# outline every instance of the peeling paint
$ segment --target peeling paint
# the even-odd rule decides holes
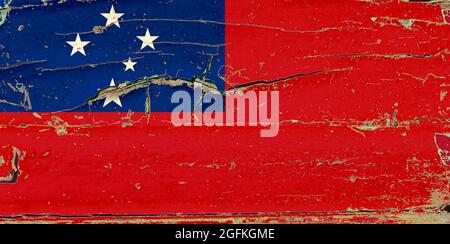
[[[32,110],[32,106],[31,102],[30,95],[26,86],[22,83],[16,80],[15,84],[11,83],[7,83],[1,80],[0,81],[0,87],[4,87],[2,92],[4,92],[9,89],[10,90],[14,93],[22,95],[21,99],[18,100],[20,101],[9,101],[5,99],[0,98],[0,104],[2,103],[7,104],[13,106],[22,108],[27,111]]]
[[[443,0],[441,3],[442,12],[443,18],[445,22],[445,23],[449,24],[450,22],[450,1],[448,0]]]
[[[399,20],[398,20],[400,24],[406,28],[407,29],[411,29],[411,28],[413,25],[415,21],[416,20],[406,19],[401,19]]]
[[[12,2],[12,0],[0,0],[0,26],[2,26],[4,22],[5,22],[10,10],[11,10],[10,7],[9,7]]]
[[[13,184],[17,183],[18,180],[21,173],[19,163],[24,160],[25,155],[26,154],[15,147],[12,147],[12,156],[10,164],[11,170],[10,170],[8,175],[6,176],[0,176],[0,184]],[[1,157],[0,164],[0,168],[5,165],[3,157]]]
[[[0,180],[15,185],[0,187],[1,194],[17,194],[17,198],[2,198],[0,205],[0,223],[262,223],[449,223],[449,170],[450,160],[448,105],[448,65],[450,54],[446,41],[448,25],[448,5],[442,1],[425,2],[380,0],[326,1],[279,1],[263,0],[257,1],[229,1],[227,20],[164,16],[137,16],[121,21],[122,32],[126,26],[187,25],[227,29],[225,41],[191,40],[179,41],[175,34],[156,44],[184,50],[200,47],[179,64],[194,69],[188,72],[172,65],[173,60],[181,60],[180,53],[168,50],[143,52],[126,50],[138,63],[153,57],[164,61],[143,65],[146,73],[118,79],[118,87],[108,87],[109,80],[86,80],[97,71],[119,68],[125,57],[89,58],[70,64],[55,63],[45,57],[22,59],[5,52],[6,61],[0,68],[0,106],[14,110],[17,114],[0,113],[1,172],[8,171]],[[207,92],[279,90],[282,95],[280,137],[262,141],[251,128],[239,127],[217,128],[173,128],[166,114],[157,112],[161,88],[192,90],[194,82],[201,83]],[[61,3],[61,10],[75,2],[88,6],[99,1],[44,1],[32,5],[3,7],[1,21],[16,35],[25,35],[38,27],[19,21],[8,27],[16,13],[38,10],[44,12]],[[60,40],[62,49],[65,40],[78,32],[86,39],[97,43],[118,29],[102,27],[99,22],[70,29],[52,30],[51,37]],[[96,109],[108,95],[137,100],[135,107],[98,113]],[[81,89],[79,100],[70,105],[64,104],[53,111],[39,100],[46,98],[48,103],[64,103],[74,84]],[[35,94],[41,90],[32,79],[37,77],[52,83],[41,98]],[[227,62],[222,64],[216,55],[225,49]],[[14,147],[28,151],[26,165],[21,165],[25,152]],[[0,51],[9,49],[0,43]],[[298,21],[298,16],[305,16],[305,21]],[[45,43],[44,50],[53,48]],[[169,6],[173,1],[161,1]],[[62,90],[52,93],[57,86]],[[84,74],[71,80],[78,73]],[[39,189],[39,196],[32,189]]]
[[[441,161],[444,165],[450,166],[450,134],[436,134],[435,137],[435,142]]]

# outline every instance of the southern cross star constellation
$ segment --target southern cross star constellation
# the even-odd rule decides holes
[[[105,29],[114,25],[120,29],[120,20],[126,13],[117,13],[115,9],[114,5],[112,5],[109,13],[101,13],[102,16],[106,18]],[[71,56],[79,53],[85,57],[86,55],[85,47],[90,44],[90,41],[82,41],[80,34],[77,34],[75,41],[66,41],[72,47]],[[143,36],[137,36],[136,38],[142,41],[141,50],[142,50],[148,47],[155,50],[154,41],[160,37],[158,36],[152,36],[148,28]],[[120,96],[112,94],[106,96],[103,108],[113,102],[119,106],[122,107]],[[135,65],[137,64],[130,56],[127,61],[121,63],[125,66],[125,71],[135,71]],[[110,83],[110,87],[117,87],[113,78]]]

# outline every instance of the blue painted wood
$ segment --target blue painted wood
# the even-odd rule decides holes
[[[103,109],[103,100],[88,106],[77,107],[96,95],[99,90],[108,87],[112,78],[118,82],[132,82],[142,77],[163,76],[174,78],[192,79],[201,75],[208,66],[208,61],[214,54],[211,68],[206,77],[220,88],[224,88],[223,76],[225,35],[224,16],[224,0],[199,0],[151,1],[143,0],[121,1],[108,1],[104,0],[83,2],[69,1],[60,4],[53,0],[45,4],[37,0],[13,0],[9,15],[0,29],[0,99],[19,104],[23,99],[23,94],[17,91],[24,87],[29,93],[33,111],[42,112],[67,110],[80,111],[145,111],[146,89],[139,90],[122,97],[122,108],[112,104]],[[174,105],[170,103],[171,94],[178,89],[190,91],[189,87],[173,87],[152,85],[150,89],[152,101],[152,111],[171,111]],[[105,26],[106,20],[100,13],[108,13],[113,3],[117,12],[125,13],[121,27],[111,26],[101,34],[97,34],[92,31],[95,26]],[[77,54],[70,57],[72,48],[65,42],[74,41],[77,33],[81,34],[82,40],[92,42],[85,48],[87,56]],[[161,36],[155,43],[156,51],[148,48],[140,52],[142,42],[135,37],[144,35],[147,27],[153,35]],[[0,112],[26,112],[25,108],[0,102]],[[137,59],[136,72],[124,71],[125,66],[121,62],[130,57]]]

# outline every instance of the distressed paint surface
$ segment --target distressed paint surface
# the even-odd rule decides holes
[[[121,28],[112,27],[103,27],[104,17],[99,14],[110,9],[110,1],[47,1],[45,5],[38,1],[16,0],[11,3],[9,14],[0,31],[0,40],[2,44],[0,60],[2,99],[8,101],[0,103],[0,112],[49,112],[64,111],[79,112],[132,111],[141,112],[146,111],[146,100],[148,96],[153,101],[151,108],[153,112],[168,112],[174,109],[170,102],[171,94],[177,90],[192,90],[176,84],[178,79],[189,81],[197,78],[213,84],[220,90],[224,90],[224,37],[225,33],[224,18],[224,0],[153,1],[139,0],[115,2],[116,8],[128,12]],[[150,84],[134,89],[123,95],[123,107],[115,106],[103,107],[103,101],[96,100],[99,91],[107,89],[112,77],[123,85],[130,85],[145,77],[165,79],[169,85]],[[81,33],[83,40],[89,40],[90,44],[86,48],[88,56],[78,55],[69,56],[70,46],[65,42],[74,40],[77,33]],[[161,37],[155,42],[156,50],[150,49],[140,50],[141,44],[136,37],[145,33],[146,29],[150,29],[153,34]],[[125,72],[122,63],[130,58],[138,62],[135,72]],[[16,93],[26,93],[27,101],[21,96]],[[25,5],[32,1],[35,5]]]
[[[80,111],[49,113],[45,110],[14,113],[4,109],[0,116],[0,213],[3,222],[100,223],[110,222],[129,223],[324,223],[450,223],[449,147],[449,43],[448,2],[362,1],[307,1],[240,0],[226,2],[224,55],[226,68],[224,89],[261,90],[280,90],[281,127],[279,137],[264,139],[259,137],[259,128],[249,127],[172,127],[169,113],[140,109],[103,113]],[[27,93],[34,90],[13,86],[1,87],[16,93],[13,103],[28,107]],[[145,105],[145,93],[123,93],[130,99]],[[8,7],[9,16],[2,10],[2,21],[13,21],[14,11],[20,12],[20,6],[15,7]],[[0,68],[0,79],[7,84],[10,75],[21,75],[13,70],[7,74]],[[166,87],[174,84],[154,81],[155,87]],[[46,11],[44,5],[31,7],[38,11]],[[99,1],[80,1],[83,6],[93,4]],[[152,107],[162,103],[152,96]],[[86,72],[75,65],[74,72]],[[159,75],[147,70],[146,76]],[[208,66],[200,65],[199,74]],[[58,8],[65,9],[63,2]]]

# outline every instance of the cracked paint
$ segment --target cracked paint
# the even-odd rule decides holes
[[[33,104],[32,111],[40,112],[69,111],[76,107],[78,112],[97,111],[105,111],[101,102],[91,101],[90,106],[79,106],[95,96],[98,91],[107,89],[112,76],[122,83],[131,83],[148,78],[159,77],[176,80],[194,80],[199,78],[207,80],[220,90],[224,91],[224,49],[226,45],[224,38],[224,18],[223,1],[214,2],[202,1],[190,6],[189,11],[176,11],[171,14],[174,18],[168,18],[168,8],[187,8],[188,2],[164,2],[152,3],[141,0],[123,4],[123,8],[135,13],[121,24],[129,28],[128,34],[112,28],[100,27],[96,17],[104,18],[97,13],[103,11],[104,3],[96,1],[48,1],[41,3],[20,5],[22,1],[16,0],[9,5],[9,17],[0,31],[1,54],[0,69],[2,73],[1,80],[7,84],[19,79],[29,92],[28,97]],[[154,83],[148,93],[135,90],[132,96],[126,96],[124,107],[132,107],[139,103],[146,106],[140,106],[139,112],[146,112],[150,109],[148,97],[153,101],[151,109],[156,112],[171,112],[170,95],[177,90],[185,90],[186,86],[168,86]],[[148,27],[162,37],[154,43],[159,50],[153,51],[139,51],[135,38]],[[85,59],[77,56],[68,58],[66,41],[72,41],[77,34],[95,44],[86,47],[87,53]],[[139,64],[135,72],[123,72],[122,63],[130,57]],[[19,107],[7,105],[18,104],[8,99],[4,99],[3,107],[0,103],[0,111],[15,111]],[[38,14],[40,23],[45,23],[49,26],[37,25],[28,18],[30,14]],[[109,54],[101,48],[106,45],[122,48]],[[28,44],[20,40],[34,39],[35,30],[39,32],[40,38]],[[155,18],[150,19],[144,9],[153,9]],[[127,108],[122,109],[109,106],[107,111],[117,111],[126,112]],[[216,6],[214,11],[204,11],[211,5]],[[72,20],[79,18],[86,20],[75,24]],[[4,97],[14,97],[14,94],[5,93]],[[71,9],[70,14],[65,13],[65,9]],[[54,21],[55,17],[65,21]],[[21,111],[32,110],[27,107]],[[176,28],[177,34],[171,32]],[[78,11],[85,8],[88,11]]]
[[[215,1],[198,1],[194,12],[174,11],[179,1],[134,1],[129,5],[117,5],[117,11],[134,10],[136,14],[127,13],[120,23],[121,28],[101,26],[104,20],[98,13],[108,11],[107,1],[50,1],[21,4],[17,1],[1,5],[0,48],[0,180],[0,190],[0,194],[19,196],[0,199],[0,222],[67,223],[449,223],[450,194],[449,189],[449,92],[448,1],[401,1],[379,0],[306,1],[225,1],[224,10],[210,4]],[[280,135],[275,138],[261,140],[257,127],[172,127],[168,99],[175,90],[191,92],[194,82],[201,83],[206,91],[280,91]],[[69,59],[70,50],[64,41],[72,41],[77,33],[95,45],[86,47],[88,56]],[[156,50],[139,51],[140,43],[134,40],[146,27],[161,38],[155,42]],[[25,16],[35,13],[51,23],[50,13],[71,18],[53,24],[48,32]],[[106,96],[121,97],[124,107],[101,108]],[[138,64],[136,73],[124,73],[122,64],[130,57]],[[49,40],[37,39],[33,49],[23,43],[40,30]],[[116,75],[117,87],[109,87],[110,75]],[[121,48],[118,52],[106,52],[100,47]],[[181,32],[171,33],[180,25]],[[53,54],[65,55],[63,60]]]
[[[450,166],[450,135],[448,134],[436,134],[435,139],[436,145],[438,149],[438,152],[440,156],[442,163],[448,166]]]
[[[28,90],[27,89],[24,85],[25,84],[18,82],[17,80],[13,83],[6,83],[2,80],[2,92],[1,90],[2,95],[4,95],[10,91],[11,91],[16,94],[22,94],[14,97],[19,98],[19,100],[14,102],[6,99],[1,99],[0,97],[0,104],[6,104],[12,106],[21,108],[27,111],[32,110],[32,107]]]
[[[442,13],[445,23],[449,24],[450,22],[450,2],[448,0],[446,1],[442,1],[441,4],[442,9]]]
[[[0,1],[0,26],[5,22],[8,15],[8,13],[10,10],[9,5],[11,4],[12,0],[4,0]]]
[[[19,163],[24,160],[26,154],[15,147],[7,147],[7,149],[11,149],[12,153],[12,156],[10,160],[9,165],[5,162],[4,156],[0,156],[0,170],[1,170],[3,166],[5,168],[9,166],[8,172],[7,172],[6,176],[1,176],[0,174],[0,184],[14,184],[18,182],[20,174],[21,174]],[[5,151],[3,147],[1,151]]]

